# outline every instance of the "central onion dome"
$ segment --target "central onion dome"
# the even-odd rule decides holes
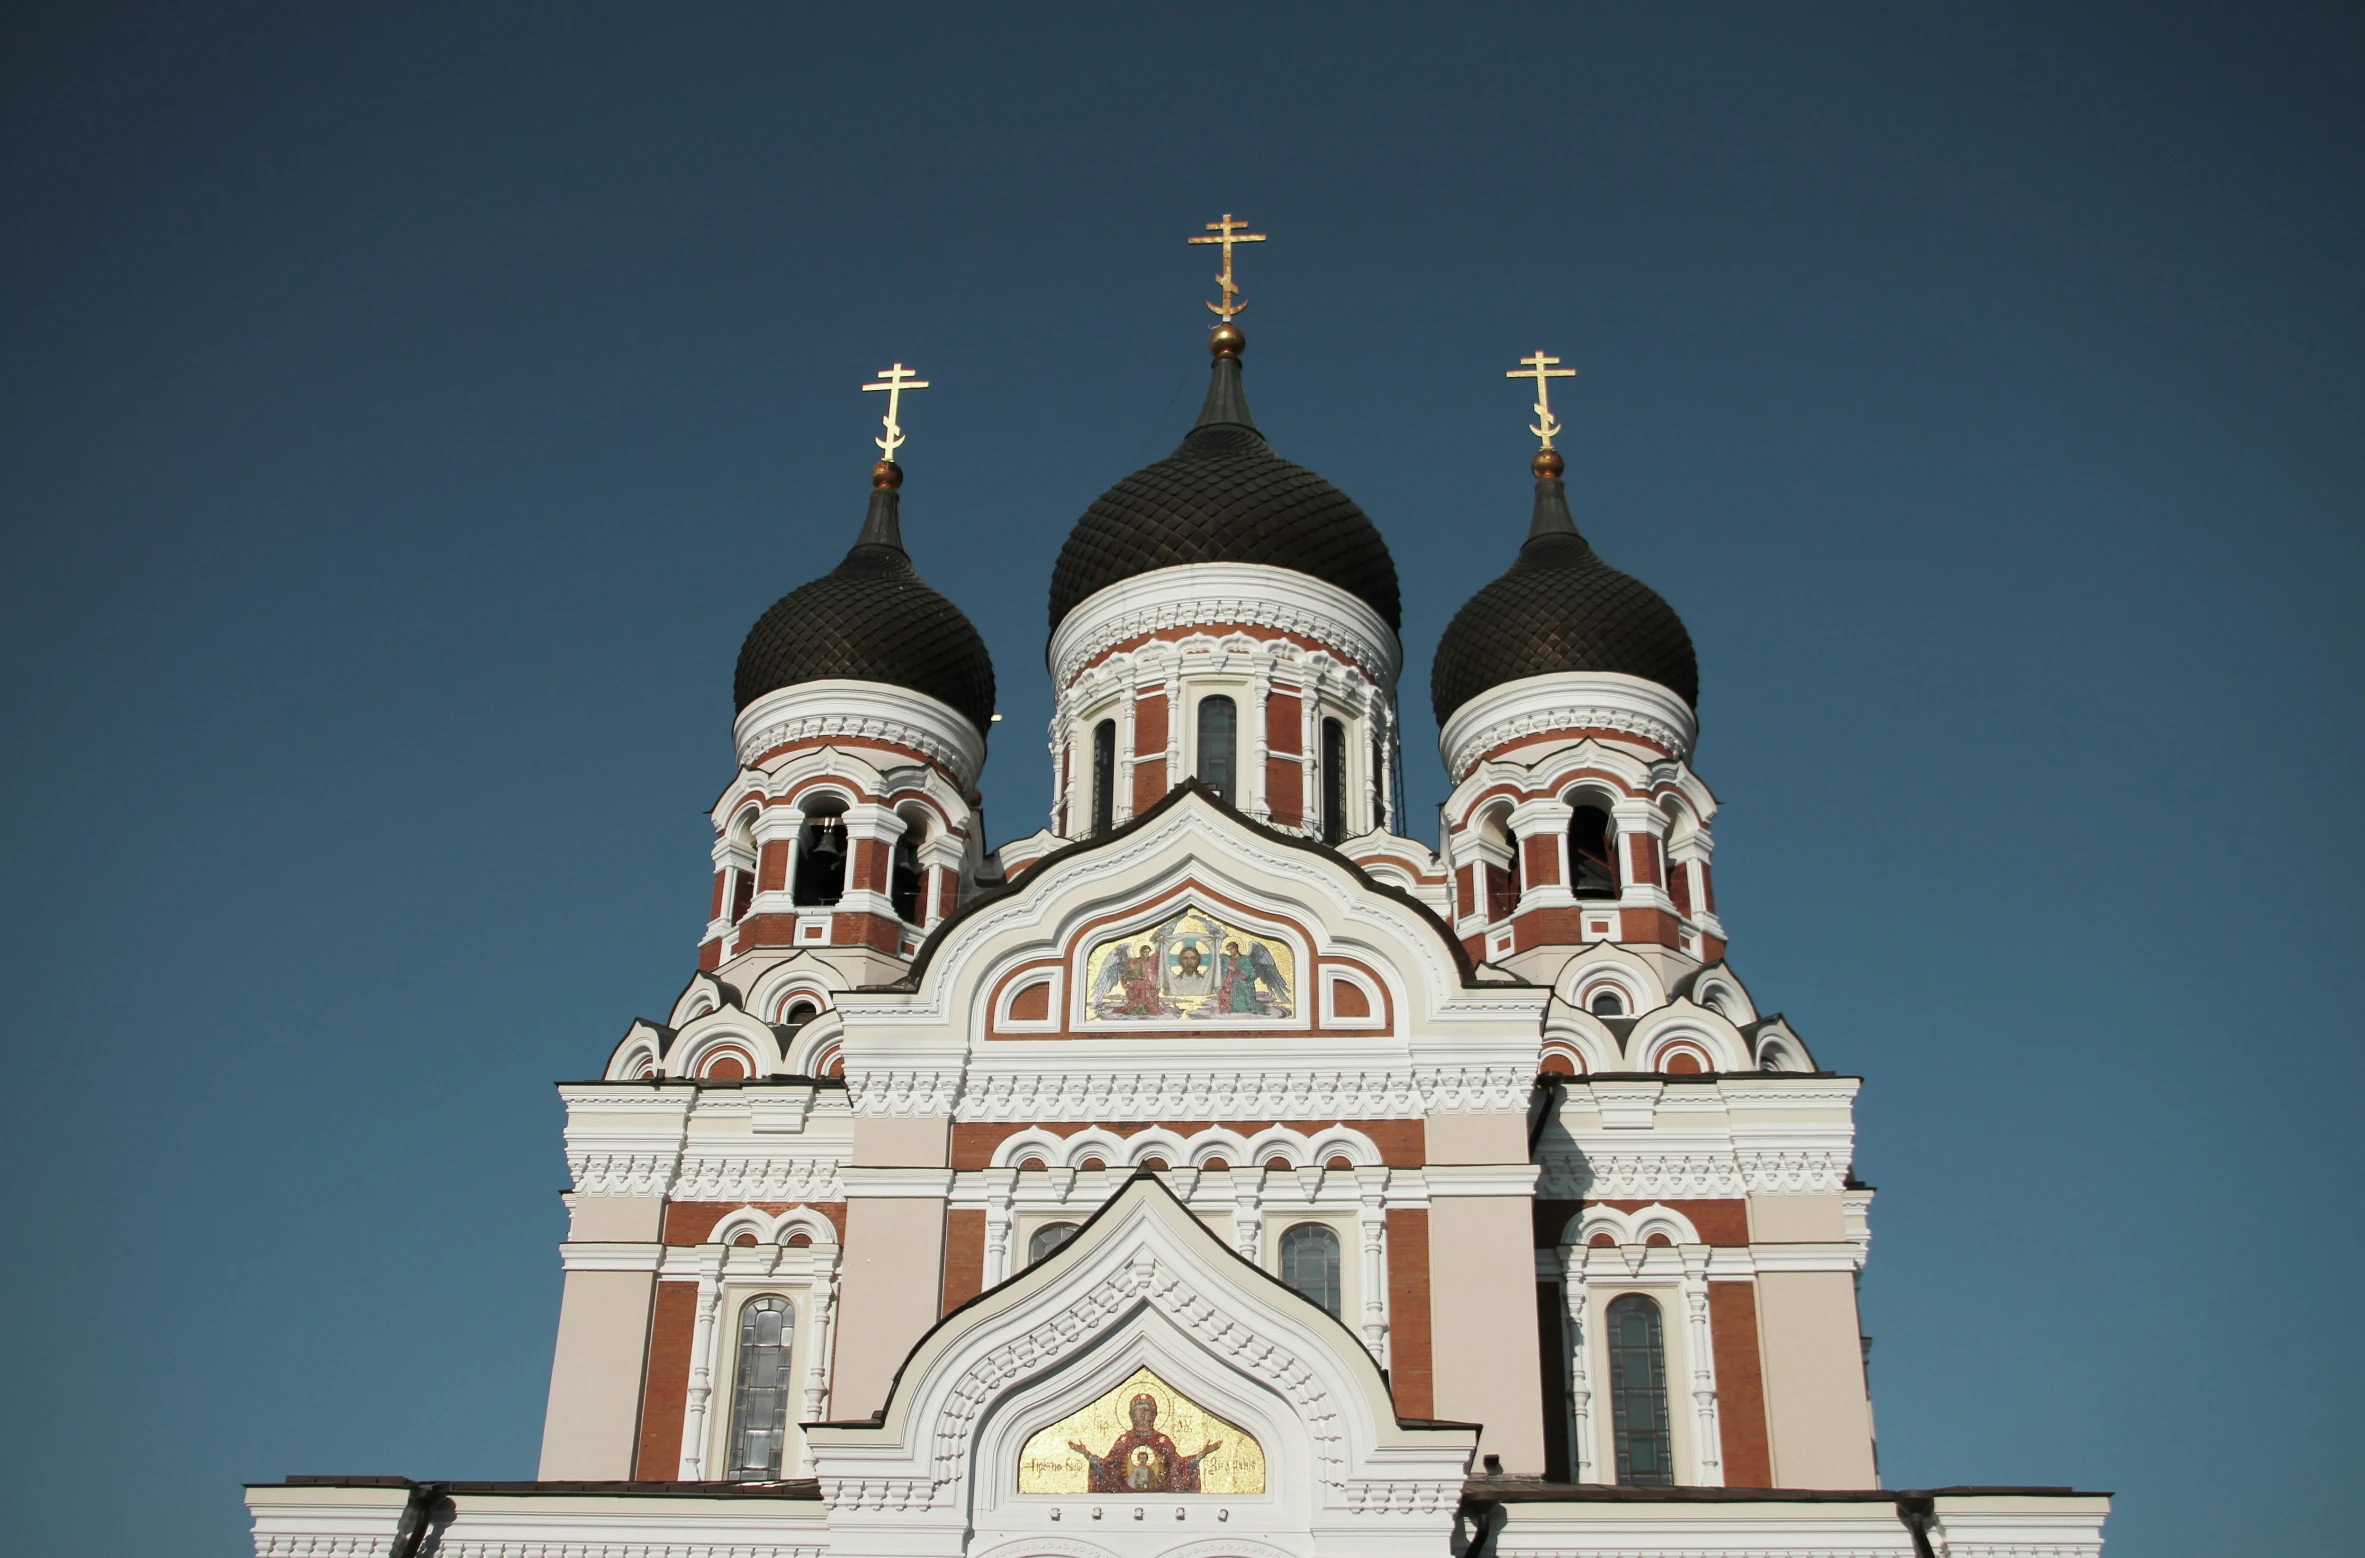
[[[1326,479],[1275,454],[1250,416],[1241,377],[1242,332],[1227,322],[1211,336],[1211,384],[1196,425],[1173,454],[1122,479],[1094,502],[1071,530],[1053,571],[1049,615],[1053,631],[1076,605],[1105,587],[1154,570],[1186,564],[1226,562],[1268,565],[1303,573],[1357,596],[1396,630],[1400,625],[1399,587],[1391,556],[1375,526],[1355,502]]]
[[[835,570],[786,594],[757,621],[742,644],[735,676],[736,709],[742,711],[769,692],[799,683],[830,679],[873,681],[913,690],[949,705],[985,735],[995,706],[995,679],[987,649],[973,625],[953,603],[921,580],[904,549],[899,524],[900,467],[882,460],[874,469],[874,490],[858,540]]]
[[[1679,616],[1654,589],[1605,563],[1577,530],[1567,506],[1560,455],[1548,448],[1535,457],[1536,491],[1530,534],[1510,569],[1467,601],[1442,635],[1432,668],[1432,705],[1441,726],[1470,700],[1505,683],[1540,674],[1597,672],[1631,675],[1663,686],[1697,709],[1698,675],[1694,646]]]

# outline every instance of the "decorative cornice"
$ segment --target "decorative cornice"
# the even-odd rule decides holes
[[[1384,688],[1392,688],[1402,667],[1402,650],[1396,634],[1373,609],[1354,595],[1293,570],[1253,564],[1199,563],[1154,570],[1098,590],[1070,611],[1053,633],[1046,655],[1055,690],[1064,690],[1090,661],[1127,639],[1192,626],[1230,624],[1292,633],[1326,645],[1355,663]]]
[[[1533,1089],[1533,1065],[1510,1066],[1389,1068],[1357,1071],[1127,1072],[1091,1071],[997,1072],[969,1076],[953,1113],[960,1122],[1023,1122],[1083,1119],[1112,1122],[1217,1119],[1414,1119],[1441,1112],[1524,1112]]]
[[[1452,712],[1441,731],[1440,748],[1449,774],[1457,784],[1483,755],[1512,741],[1555,731],[1608,730],[1635,736],[1680,759],[1687,755],[1697,737],[1696,715],[1674,692],[1654,682],[1623,674],[1570,672],[1522,678],[1491,688]]]
[[[1655,1199],[1732,1197],[1742,1195],[1839,1194],[1846,1185],[1850,1154],[1844,1149],[1779,1150],[1710,1148],[1655,1150],[1641,1144],[1621,1144],[1616,1149],[1548,1148],[1539,1156],[1542,1173],[1536,1194],[1549,1199]]]
[[[918,691],[878,682],[847,679],[828,679],[793,684],[767,694],[747,706],[734,721],[735,746],[741,766],[751,766],[763,755],[789,743],[835,739],[875,741],[915,751],[946,770],[965,789],[973,785],[985,759],[985,736],[949,705]]]
[[[668,1193],[672,1199],[690,1201],[830,1202],[844,1198],[838,1158],[813,1156],[778,1158],[740,1154],[714,1155],[685,1153]]]

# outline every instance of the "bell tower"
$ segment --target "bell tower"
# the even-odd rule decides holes
[[[1696,737],[1697,665],[1690,637],[1679,617],[1653,589],[1604,562],[1577,529],[1570,512],[1548,399],[1549,378],[1573,374],[1539,351],[1509,376],[1536,380],[1539,447],[1531,462],[1535,491],[1529,533],[1510,569],[1466,603],[1444,632],[1432,671],[1432,697],[1452,792],[1445,809],[1443,847],[1451,877],[1451,921],[1473,957],[1548,981],[1574,948],[1612,943],[1657,966],[1666,984],[1721,959],[1725,942],[1709,876],[1716,800],[1687,763]]]

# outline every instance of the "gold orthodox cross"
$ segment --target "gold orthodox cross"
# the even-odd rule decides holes
[[[898,421],[900,395],[907,390],[930,388],[928,381],[916,379],[913,372],[898,361],[889,370],[878,370],[879,381],[861,386],[862,391],[886,391],[889,397],[887,412],[883,419],[885,435],[873,441],[883,450],[883,458],[890,462],[894,460],[896,451],[905,440]]]
[[[1191,237],[1186,241],[1191,244],[1221,244],[1223,269],[1216,278],[1223,295],[1222,304],[1210,302],[1205,305],[1227,322],[1246,307],[1245,300],[1239,298],[1233,275],[1233,245],[1241,243],[1266,241],[1266,235],[1246,232],[1248,222],[1234,219],[1227,211],[1219,222],[1204,224],[1208,235]]]
[[[1534,354],[1520,360],[1522,367],[1506,372],[1506,378],[1533,378],[1536,382],[1537,399],[1534,408],[1539,417],[1539,423],[1528,428],[1541,439],[1541,447],[1546,450],[1553,449],[1553,438],[1563,430],[1550,413],[1548,399],[1548,382],[1550,378],[1576,376],[1577,370],[1557,367],[1561,359],[1547,355],[1539,348]]]

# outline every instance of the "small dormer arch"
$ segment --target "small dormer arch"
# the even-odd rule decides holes
[[[1239,1167],[1249,1162],[1249,1147],[1247,1139],[1239,1133],[1225,1128],[1216,1127],[1193,1134],[1186,1146],[1189,1165],[1202,1170]]]
[[[1608,942],[1591,943],[1565,964],[1553,982],[1556,999],[1569,1007],[1601,1017],[1639,1017],[1667,1004],[1668,992],[1656,968],[1647,960],[1619,944]],[[1614,992],[1625,1009],[1619,1012],[1595,1012],[1595,998],[1605,992]]]
[[[1731,1021],[1684,998],[1645,1017],[1628,1036],[1624,1049],[1630,1070],[1678,1075],[1693,1073],[1727,1073],[1754,1069],[1749,1045]]]
[[[1759,1020],[1759,1015],[1741,982],[1721,962],[1701,971],[1691,982],[1690,997],[1699,1004],[1719,1014],[1738,1027],[1745,1027]]]
[[[790,1041],[791,1074],[819,1077],[843,1075],[844,1021],[837,1009],[831,1007],[824,1009],[812,1019],[795,1030]]]
[[[662,1074],[664,1056],[673,1032],[643,1019],[634,1022],[612,1053],[603,1072],[603,1078],[610,1081],[654,1079]]]
[[[1539,1071],[1545,1074],[1586,1075],[1624,1070],[1623,1050],[1615,1034],[1596,1015],[1556,1000],[1546,1014],[1539,1059]]]
[[[722,1081],[755,1079],[786,1069],[772,1030],[735,1005],[703,1016],[682,1027],[665,1059],[665,1075]]]
[[[1804,1042],[1778,1013],[1753,1026],[1748,1032],[1755,1069],[1761,1072],[1812,1072],[1817,1069],[1817,1063]]]

